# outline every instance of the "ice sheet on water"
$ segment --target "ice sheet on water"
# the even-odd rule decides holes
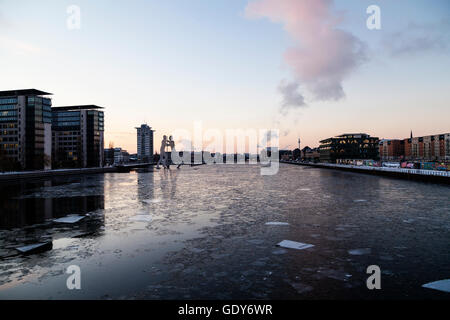
[[[425,284],[421,287],[432,289],[441,291],[446,292],[450,292],[450,279],[444,279],[446,280],[441,280]]]
[[[160,199],[146,199],[148,200],[143,200],[144,203],[149,204],[153,204],[162,202],[162,200]]]
[[[289,225],[289,223],[283,222],[268,222],[264,225],[277,226],[285,226]]]
[[[131,216],[130,221],[143,222],[151,222],[152,220],[152,216],[148,215],[137,215],[132,217]]]
[[[58,223],[73,224],[78,222],[86,218],[86,216],[72,215],[73,216],[69,216],[53,220],[53,222]]]
[[[369,254],[371,253],[371,249],[369,248],[358,248],[360,249],[356,249],[348,250],[348,253],[351,255],[364,255]]]
[[[50,250],[52,249],[52,242],[46,242],[42,243],[38,243],[25,246],[17,248],[15,249],[22,253],[27,254],[35,253]]]
[[[295,249],[300,250],[308,249],[309,248],[314,247],[314,245],[310,244],[303,243],[289,240],[283,240],[283,241],[277,244],[277,246],[285,248]]]
[[[290,282],[292,283],[288,283],[297,291],[298,294],[303,294],[309,292],[313,290],[313,287],[310,286],[302,283],[296,282]]]

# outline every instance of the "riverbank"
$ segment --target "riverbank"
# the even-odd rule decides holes
[[[31,171],[18,172],[4,173],[0,173],[0,182],[8,181],[12,181],[26,179],[35,179],[59,176],[75,175],[88,174],[105,173],[110,172],[118,172],[117,167],[105,167],[101,168],[92,168],[70,169],[49,170]]]
[[[450,184],[450,172],[446,171],[439,171],[415,169],[393,168],[347,165],[323,163],[302,163],[290,161],[281,161],[281,163],[322,168],[340,170],[354,172],[398,178],[404,179],[438,183]]]
[[[50,177],[72,175],[94,174],[115,172],[124,173],[129,172],[133,170],[145,168],[156,165],[156,163],[146,163],[142,164],[138,163],[134,164],[121,165],[112,167],[71,169],[46,170],[32,171],[16,172],[12,172],[0,173],[0,182],[4,182],[20,180],[27,179],[38,179]],[[198,166],[206,164],[204,163],[200,164],[183,164],[183,166]]]

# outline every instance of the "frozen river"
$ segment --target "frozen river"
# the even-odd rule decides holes
[[[425,283],[450,278],[450,187],[347,172],[283,165],[276,176],[260,176],[260,167],[245,165],[213,165],[166,171],[99,174],[76,177],[63,177],[39,181],[0,185],[0,299],[302,299],[427,298],[448,298],[449,294],[420,287]],[[42,241],[53,241],[53,248],[45,252],[26,256],[18,255],[15,248]],[[371,291],[366,288],[366,270],[369,265],[378,265],[381,269],[381,290]],[[81,290],[67,290],[65,269],[75,264],[81,268]],[[315,245],[305,250],[286,249],[275,246],[284,239]],[[73,214],[89,216],[77,224],[56,224],[51,220]],[[266,225],[267,222],[283,222],[289,225]]]

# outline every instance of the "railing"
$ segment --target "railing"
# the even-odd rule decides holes
[[[450,177],[450,171],[443,171],[429,170],[417,169],[397,168],[381,167],[361,166],[351,165],[335,164],[319,163],[318,165],[322,166],[338,168],[347,168],[363,170],[368,170],[390,172],[404,173],[408,174],[423,175]]]

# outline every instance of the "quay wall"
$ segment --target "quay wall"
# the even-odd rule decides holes
[[[4,173],[0,173],[0,182],[8,181],[12,181],[26,179],[35,179],[51,177],[60,176],[74,175],[91,174],[111,172],[116,172],[118,171],[116,167],[105,167],[103,168],[90,168],[72,169],[50,170],[32,171],[20,172]]]
[[[413,180],[450,184],[450,171],[441,171],[427,170],[413,169],[395,168],[379,167],[359,166],[321,163],[303,163],[288,161],[282,161],[280,162],[294,165],[307,166],[319,168],[331,169],[354,172],[368,174]]]

